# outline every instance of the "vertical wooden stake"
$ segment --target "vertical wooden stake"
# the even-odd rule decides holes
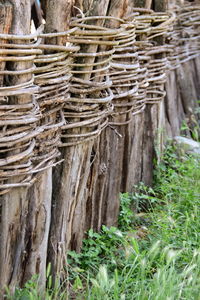
[[[13,287],[17,284],[20,284],[23,276],[23,261],[25,253],[25,244],[26,220],[28,209],[27,192],[27,188],[20,188],[12,189],[9,193],[1,197],[1,215],[0,256],[0,286],[2,287],[6,285]],[[8,8],[7,13],[9,11],[7,21],[5,13],[5,22],[10,22],[4,26],[7,32],[11,21],[10,10],[11,12],[10,4],[13,8],[13,16],[11,30],[12,34],[30,34],[31,9],[31,5],[29,0],[12,0],[4,2]],[[31,95],[22,94],[22,95],[12,97],[8,103],[21,104],[31,103],[32,99]],[[28,81],[31,77],[31,74],[26,75],[14,76],[10,80],[13,85]],[[12,68],[15,70],[22,70],[30,67],[32,62],[20,62],[12,63]],[[13,181],[15,184],[15,177]]]
[[[0,33],[4,34],[8,34],[10,30],[12,19],[12,5],[7,1],[0,0]],[[4,70],[5,67],[5,63],[4,62],[0,62],[0,70]],[[3,77],[4,76],[0,75],[0,86],[4,85],[3,84]],[[5,42],[5,40],[0,40],[0,46],[2,47]]]
[[[151,9],[152,4],[152,0],[146,0],[145,7],[147,9]]]
[[[4,197],[0,196],[0,226],[1,230],[0,237],[0,291],[5,286],[3,285],[7,282],[6,279],[7,279],[9,274],[8,274],[4,268],[5,260],[5,253],[3,249],[3,244],[5,240],[3,235],[7,233],[4,232],[4,223],[5,219],[3,218],[2,214],[4,214],[4,207],[3,200],[4,202]],[[1,0],[0,3],[0,33],[8,34],[9,33],[12,21],[12,17],[13,9],[12,4],[7,1],[5,1],[5,2]],[[0,70],[4,70],[5,66],[5,62],[0,62]],[[3,86],[3,82],[4,78],[3,75],[0,75],[0,86]],[[0,40],[0,45],[2,48],[5,41],[5,40]],[[1,297],[1,292],[0,293],[0,299]]]

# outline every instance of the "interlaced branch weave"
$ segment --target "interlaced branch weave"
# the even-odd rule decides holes
[[[174,12],[159,13],[146,9],[135,8],[130,15],[123,20],[117,18],[101,16],[89,17],[82,15],[72,19],[69,31],[54,33],[44,33],[41,26],[35,34],[27,35],[0,34],[1,45],[0,50],[0,77],[1,81],[0,92],[0,194],[4,194],[13,188],[30,186],[36,178],[35,174],[58,163],[59,147],[67,147],[77,145],[92,140],[98,136],[107,125],[125,125],[129,123],[134,115],[143,111],[147,104],[159,103],[165,96],[164,86],[168,72],[177,68],[183,63],[198,56],[200,52],[200,5],[191,5],[176,6]],[[54,42],[60,38],[66,41],[62,45]],[[115,28],[110,28],[110,22],[117,24]]]
[[[12,188],[25,186],[29,186],[33,181],[32,175],[35,171],[35,166],[33,162],[34,152],[36,144],[36,138],[44,129],[37,126],[41,116],[40,110],[36,100],[35,95],[38,91],[38,87],[35,85],[33,72],[35,68],[33,61],[42,51],[37,49],[38,41],[35,41],[36,35],[22,36],[1,34],[0,38],[3,42],[0,51],[0,59],[4,64],[4,68],[1,68],[0,75],[4,77],[3,86],[0,87],[0,194],[4,194]]]
[[[102,23],[109,19],[109,17],[86,17],[76,18],[71,21],[71,28],[75,27],[79,28],[70,35],[69,41],[81,47],[79,53],[75,53],[72,55],[73,61],[71,65],[73,74],[70,87],[70,100],[64,104],[64,113],[66,124],[62,128],[62,147],[70,146],[79,144],[93,139],[98,136],[108,123],[108,116],[112,108],[111,103],[113,96],[111,88],[112,82],[109,77],[108,71],[109,71],[111,58],[114,52],[114,48],[118,43],[115,39],[123,30],[123,28],[111,29],[105,26],[96,24],[99,19]]]

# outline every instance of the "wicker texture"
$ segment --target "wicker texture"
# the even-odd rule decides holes
[[[35,34],[25,36],[17,35],[1,34],[0,38],[2,42],[0,53],[1,68],[0,75],[3,79],[3,84],[0,88],[0,194],[8,192],[11,188],[29,186],[34,182],[36,174],[59,163],[59,147],[67,147],[90,141],[99,136],[106,126],[119,126],[128,124],[135,114],[142,112],[147,104],[153,104],[162,101],[165,96],[164,86],[168,72],[177,68],[183,63],[198,56],[200,52],[200,5],[195,5],[176,6],[174,13],[156,13],[152,10],[135,8],[125,20],[109,17],[86,17],[82,15],[71,20],[70,29],[65,32],[44,34],[41,26]],[[55,43],[55,39],[64,38],[65,44]],[[110,24],[116,23],[116,27],[111,29]]]

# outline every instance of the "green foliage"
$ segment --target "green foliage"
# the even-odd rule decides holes
[[[87,239],[83,240],[83,247],[81,253],[77,253],[74,251],[68,251],[68,260],[70,279],[73,280],[76,278],[77,272],[78,267],[78,272],[83,274],[86,270],[90,269],[95,274],[101,264],[108,264],[110,269],[114,270],[117,264],[120,264],[120,260],[122,259],[124,255],[123,250],[123,246],[126,242],[125,235],[118,229],[114,227],[107,228],[106,226],[102,226],[102,229],[100,233],[97,233],[92,230],[93,229],[89,230]],[[75,265],[75,268],[71,267]]]
[[[121,208],[119,219],[119,227],[123,237],[120,247],[120,240],[117,246],[121,248],[121,253],[115,261],[115,269],[111,268],[112,261],[107,258],[107,262],[100,257],[96,265],[96,274],[93,268],[88,267],[87,286],[82,293],[84,299],[132,299],[145,300],[153,299],[161,300],[174,299],[199,300],[200,280],[200,222],[198,221],[200,216],[200,172],[199,168],[200,162],[197,158],[187,156],[184,160],[180,161],[177,156],[172,146],[168,146],[160,164],[156,167],[154,182],[154,190],[147,188],[142,184],[134,188],[134,193],[121,195]],[[140,238],[137,233],[141,229],[143,224],[148,225],[148,234],[144,237]],[[146,213],[146,207],[151,209]],[[113,257],[113,252],[109,257]]]
[[[48,265],[46,274],[47,278],[47,285],[45,290],[41,287],[39,275],[35,275],[30,279],[32,280],[27,281],[24,287],[24,288],[15,287],[14,295],[8,288],[6,288],[6,292],[5,299],[10,300],[62,300],[66,300],[68,296],[68,291],[66,287],[66,281],[61,284],[59,278],[56,278],[53,285],[53,279],[51,273],[51,267],[52,266]]]
[[[133,188],[134,192],[130,193],[125,193],[120,195],[120,210],[118,222],[118,226],[122,231],[123,232],[133,230],[134,227],[141,224],[141,219],[138,214],[138,213],[146,211],[149,211],[155,203],[159,201],[154,191],[151,187],[149,187],[145,186],[141,181],[141,183]],[[148,224],[148,220],[146,219],[147,220],[142,219],[142,223]]]
[[[196,115],[200,113],[200,108],[199,106],[194,110],[194,114],[190,115],[190,119],[187,119],[183,121],[181,128],[181,132],[184,136],[184,134],[188,135],[188,132],[191,135],[192,139],[196,140],[194,141],[199,141],[200,137],[200,125],[198,121],[198,117]]]

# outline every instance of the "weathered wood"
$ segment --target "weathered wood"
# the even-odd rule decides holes
[[[94,141],[65,148],[62,152],[62,156],[65,160],[62,166],[56,167],[54,174],[54,188],[53,199],[52,222],[49,243],[49,257],[52,263],[53,268],[57,273],[62,269],[64,264],[66,264],[66,250],[69,248],[80,250],[85,229],[86,215],[87,185],[87,181],[89,174],[91,164],[90,159],[92,155],[92,149]],[[76,3],[83,11],[89,14],[92,12],[93,15],[106,15],[108,1],[80,2]],[[97,52],[97,46],[89,46],[89,51],[86,47],[85,51],[93,52]],[[74,129],[73,133],[78,130],[77,134],[80,133],[80,129]],[[98,24],[101,25],[102,21],[98,20]],[[88,75],[85,79],[90,79]],[[85,132],[81,128],[81,133]],[[52,261],[52,252],[54,256]],[[90,62],[92,63],[93,58]]]
[[[10,28],[12,20],[12,6],[9,1],[5,1],[5,2],[1,0],[0,3],[0,33],[9,33]],[[4,70],[5,66],[5,62],[0,62],[0,70]],[[3,84],[3,79],[4,79],[2,75],[0,75],[0,86],[4,85]],[[0,42],[0,46],[2,46],[5,42],[5,40],[1,40]]]
[[[160,152],[166,136],[171,136],[179,134],[180,127],[184,118],[190,118],[196,106],[195,102],[200,96],[199,81],[200,83],[199,58],[182,65],[180,69],[169,74],[165,89],[167,94],[164,102],[148,106],[144,112],[135,116],[128,125],[114,128],[110,127],[103,131],[100,137],[94,141],[79,145],[68,147],[62,150],[62,156],[66,161],[54,169],[53,199],[51,203],[52,189],[52,168],[42,173],[35,184],[28,192],[23,188],[11,192],[1,198],[0,215],[0,286],[21,284],[28,279],[35,273],[40,274],[40,281],[44,286],[47,255],[48,251],[48,262],[52,262],[52,270],[54,274],[63,271],[66,261],[66,252],[68,248],[80,250],[85,230],[89,228],[100,230],[103,223],[109,226],[117,224],[119,205],[119,191],[132,191],[133,185],[141,181],[150,185],[152,181],[153,159],[155,152],[155,142]],[[74,1],[68,0],[57,1],[43,0],[46,19],[46,32],[66,30]],[[130,2],[117,0],[85,1],[80,0],[75,4],[88,14],[97,15],[110,15],[122,18],[126,11],[131,11]],[[12,0],[15,11],[15,18],[12,33],[29,33],[30,27],[30,0]],[[5,2],[0,1],[0,30],[5,33],[9,31],[9,24],[12,16],[7,12],[13,8],[9,4],[5,14]],[[151,1],[130,1],[132,5],[149,8],[151,7]],[[153,1],[154,8],[159,11],[164,9],[166,1]],[[26,98],[22,96],[11,99],[17,103],[25,103],[31,100],[31,96]],[[65,39],[61,38],[51,42],[61,45],[65,43]],[[90,46],[85,50],[98,51],[97,46]],[[13,69],[23,68],[27,65],[14,64]],[[119,116],[117,121],[122,122],[126,120],[126,116]],[[83,133],[85,129],[76,129],[78,133]],[[0,86],[4,79],[0,76]],[[19,78],[26,81],[27,76]],[[4,69],[5,65],[1,64],[0,69]],[[109,21],[110,27],[114,24]],[[22,17],[26,15],[26,21]]]
[[[183,120],[185,116],[182,106],[182,103],[178,101],[174,101],[180,99],[179,95],[180,93],[179,87],[177,83],[177,79],[176,72],[172,71],[169,75],[167,81],[165,85],[165,88],[167,92],[165,100],[166,115],[165,118],[167,118],[171,128],[171,132],[173,136],[178,135],[180,129],[181,123],[180,119]]]
[[[87,169],[89,169],[91,148],[90,143],[88,145],[79,145],[66,148],[62,150],[62,158],[64,158],[64,162],[61,166],[57,166],[54,172],[52,215],[49,239],[48,260],[51,264],[53,273],[56,274],[62,272],[67,263],[66,256],[66,251],[69,245],[72,240],[77,241],[76,240],[72,233],[73,227],[75,232],[80,231],[81,227],[77,229],[74,223],[74,214],[75,208],[79,223],[81,218],[85,218],[82,210],[82,206],[84,206],[84,199],[82,193],[85,192],[85,178],[87,178]],[[59,2],[55,1],[46,1],[45,13],[46,15],[46,31],[65,31],[68,27],[68,22],[71,16],[71,9],[74,2],[64,0]],[[56,42],[63,45],[64,39],[60,39]],[[57,16],[59,16],[59,21],[57,20]],[[81,207],[78,208],[80,202]],[[83,237],[80,234],[80,239]]]
[[[126,132],[127,124],[122,126],[110,127],[106,128],[105,132],[101,138],[101,146],[100,151],[101,161],[99,173],[101,174],[102,170],[106,166],[105,179],[104,178],[105,183],[103,187],[102,183],[99,187],[104,192],[101,206],[102,214],[102,224],[106,224],[108,226],[117,225],[118,216],[119,208],[119,194],[121,190],[121,185],[123,170],[124,156],[124,152],[126,148]],[[131,9],[132,5],[131,1],[118,1],[111,1],[107,15],[112,16],[118,17],[122,18],[126,16]],[[124,115],[120,115],[115,118],[115,121],[121,123],[126,122],[129,116],[125,114]],[[110,27],[116,26],[114,22],[110,22]],[[105,140],[107,140],[107,144],[108,148],[105,148]],[[98,201],[98,193],[96,196],[96,201]],[[108,154],[104,154],[107,150]]]
[[[7,283],[9,278],[6,277],[10,275],[9,273],[8,275],[9,271],[5,270],[4,266],[5,260],[4,262],[5,254],[5,249],[3,249],[3,245],[5,245],[6,241],[7,232],[6,231],[7,228],[5,228],[6,224],[5,225],[6,220],[5,220],[3,215],[5,212],[5,204],[1,201],[4,201],[1,196],[0,201],[0,226],[1,230],[0,235],[0,246],[1,244],[0,251],[0,298],[2,297],[1,293],[2,289],[6,283]],[[12,21],[13,13],[13,8],[10,2],[6,1],[7,2],[1,1],[0,2],[0,33],[9,33]],[[0,70],[4,70],[5,66],[5,63],[1,61],[0,66]],[[4,80],[3,76],[0,76],[0,86],[4,85],[3,84],[3,80]],[[1,40],[1,47],[5,41]]]
[[[41,287],[45,287],[48,245],[51,216],[52,192],[52,168],[50,168],[40,174],[36,182],[29,190],[28,196],[29,202],[29,209],[27,217],[26,234],[27,243],[26,256],[26,260],[24,264],[24,282],[34,274],[39,274],[39,278]],[[66,17],[69,9],[69,1],[64,1],[59,5],[54,1],[46,1],[45,6],[46,22],[45,29],[46,32],[52,32],[65,31],[67,27]],[[63,38],[54,39],[49,40],[48,42],[62,45],[64,42]],[[51,118],[56,119],[56,115],[52,115]],[[56,18],[59,14],[60,18]]]
[[[74,0],[62,0],[58,2],[57,0],[46,0],[45,3],[45,9],[44,7],[46,19],[45,30],[47,32],[58,32],[67,30],[69,26],[69,22],[71,14],[72,6],[74,2]],[[61,37],[59,37],[54,43],[62,45],[65,41],[65,38]],[[51,44],[53,40],[51,37]]]
[[[153,9],[156,11],[161,11],[159,12],[166,11],[167,6],[167,2],[169,1],[166,0],[153,0]]]
[[[161,143],[162,137],[162,132],[164,129],[164,121],[165,117],[160,113],[163,103],[159,103],[157,104],[148,104],[145,110],[144,115],[145,120],[144,125],[143,141],[142,150],[143,154],[142,163],[142,172],[141,181],[148,185],[152,185],[153,175],[153,163],[155,156],[155,146],[161,148],[157,150],[159,153],[162,147],[163,141]],[[158,0],[152,0],[152,8],[156,11],[166,11],[166,1],[164,0],[156,1]],[[163,38],[158,37],[155,42],[159,45],[163,45]]]
[[[11,287],[21,283],[23,276],[23,264],[25,256],[25,248],[26,244],[25,240],[26,228],[26,220],[28,209],[27,192],[27,188],[19,188],[17,189],[13,189],[1,198],[1,238],[0,245],[1,243],[0,254],[0,286],[8,285],[8,283]],[[31,5],[29,0],[9,0],[13,7],[13,18],[12,22],[11,33],[16,34],[30,34]],[[10,101],[21,104],[31,102],[33,96],[25,95],[27,96],[22,95],[18,96],[14,96]],[[24,75],[12,78],[11,84],[15,84],[29,80],[31,75]],[[16,70],[18,70],[30,67],[30,63],[18,62],[9,66]]]
[[[146,0],[134,0],[134,7],[139,7],[144,8],[146,3]]]
[[[183,105],[185,113],[188,115],[192,114],[196,106],[194,101],[197,99],[196,89],[195,88],[193,78],[194,77],[190,76],[192,74],[193,70],[191,70],[191,64],[185,63],[184,65],[183,63],[177,71],[177,81],[180,88],[180,91]],[[190,103],[188,103],[188,99],[190,99],[191,100]],[[193,99],[194,99],[193,102],[192,99]]]
[[[96,230],[100,230],[102,224],[106,224],[108,226],[117,225],[118,214],[119,210],[119,193],[121,188],[121,184],[123,169],[123,163],[124,151],[126,147],[125,141],[126,135],[126,126],[117,126],[113,128],[108,126],[103,132],[94,146],[94,152],[97,156],[92,166],[88,182],[89,190],[87,205],[87,219],[86,230],[90,227]],[[108,16],[111,16],[123,18],[127,13],[131,12],[132,2],[115,0],[111,0],[109,6],[107,13]],[[127,121],[127,115],[119,115],[114,120],[118,122],[123,122]],[[116,26],[115,22],[109,21],[109,27],[112,28]]]
[[[134,117],[129,125],[127,129],[128,133],[127,132],[126,145],[127,150],[126,153],[126,164],[124,167],[123,172],[122,191],[126,192],[129,191],[131,192],[133,188],[133,185],[141,181],[142,175],[142,167],[141,169],[142,161],[142,145],[143,141],[144,121],[144,113],[142,113],[135,116]]]
[[[24,283],[28,280],[35,274],[39,274],[39,283],[42,289],[45,287],[46,277],[46,266],[47,258],[48,242],[49,232],[51,217],[51,208],[52,186],[52,169],[50,168],[39,175],[36,182],[29,190],[27,196],[28,202],[28,211],[26,225],[25,242],[26,240],[25,257],[23,267],[23,279],[22,283]]]
[[[145,7],[147,9],[151,9],[152,3],[153,0],[146,0]]]

